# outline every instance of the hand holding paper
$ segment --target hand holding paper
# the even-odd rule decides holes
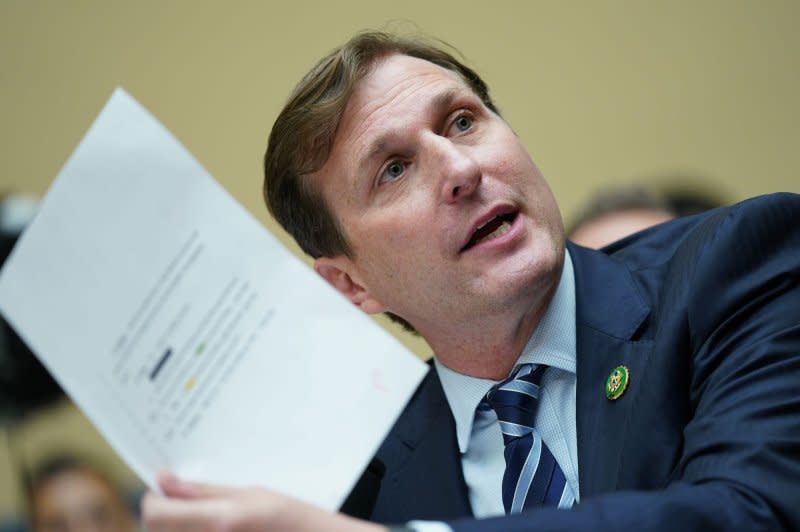
[[[310,532],[378,532],[386,529],[381,526],[319,509],[283,495],[260,488],[234,488],[181,481],[173,477],[162,477],[160,483],[167,498],[150,493],[145,496],[142,506],[144,520],[149,532],[171,532],[181,530],[223,530],[232,532],[257,530],[261,532],[277,531]]]

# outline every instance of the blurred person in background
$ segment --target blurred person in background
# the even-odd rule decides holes
[[[568,238],[579,245],[595,249],[599,249],[616,241],[640,231],[678,217],[693,215],[722,206],[727,203],[716,196],[690,185],[688,178],[682,178],[679,185],[656,185],[632,184],[607,187],[596,192],[579,212],[578,216],[571,223],[567,231]],[[691,181],[704,181],[701,177]]]
[[[30,480],[29,496],[30,502],[30,531],[35,532],[132,532],[137,530],[136,519],[117,486],[98,468],[86,462],[70,456],[60,455],[46,460],[34,472]]]

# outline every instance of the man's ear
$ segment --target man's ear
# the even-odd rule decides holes
[[[355,268],[352,262],[345,255],[335,257],[320,257],[314,261],[314,270],[332,286],[364,312],[368,314],[375,314],[384,312],[388,309],[380,301],[373,297],[368,289],[355,272]]]

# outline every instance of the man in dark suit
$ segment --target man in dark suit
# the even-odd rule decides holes
[[[315,270],[366,313],[388,312],[420,333],[434,349],[436,364],[411,400],[348,504],[376,522],[404,523],[416,530],[554,530],[591,529],[685,530],[790,530],[800,528],[800,284],[800,199],[791,195],[767,197],[653,228],[598,252],[565,243],[560,215],[545,181],[508,124],[500,117],[481,78],[450,55],[425,43],[379,34],[359,35],[321,61],[300,83],[273,127],[265,162],[265,192],[271,212],[315,260]],[[145,522],[151,530],[383,530],[382,526],[316,509],[274,493],[200,485],[165,477],[161,484],[171,500],[149,495],[144,502]],[[525,407],[531,425],[522,436],[510,434],[529,421],[506,421],[509,404],[496,399],[521,390],[538,401],[538,407]],[[525,437],[524,461],[512,465]]]

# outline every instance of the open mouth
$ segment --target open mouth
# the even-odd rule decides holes
[[[518,213],[515,211],[496,216],[478,227],[466,245],[462,248],[462,252],[468,250],[476,245],[502,236],[510,230],[515,219]]]

